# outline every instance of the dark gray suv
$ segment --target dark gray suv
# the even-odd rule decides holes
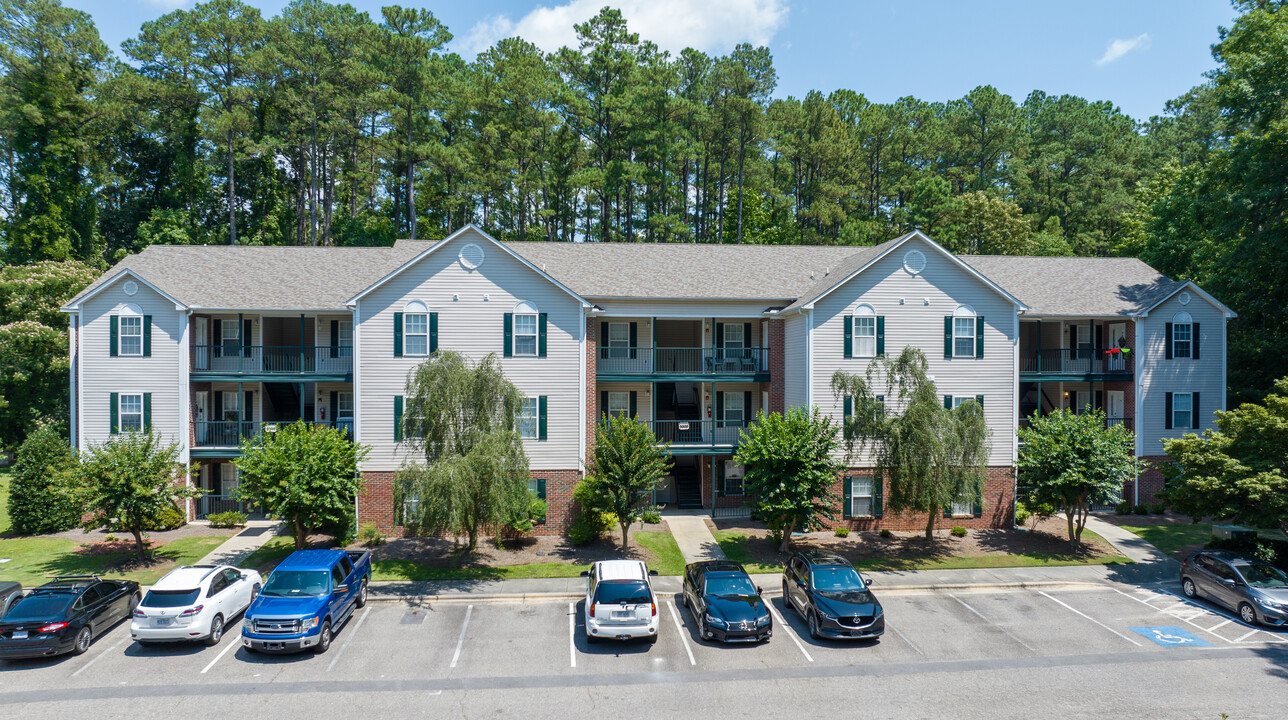
[[[1262,624],[1274,627],[1288,627],[1288,574],[1258,559],[1234,551],[1206,550],[1194,553],[1181,564],[1180,577],[1184,594],[1189,598],[1204,597],[1237,611],[1241,619],[1248,624]]]

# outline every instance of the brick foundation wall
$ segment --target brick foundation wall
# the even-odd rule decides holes
[[[963,517],[945,518],[941,511],[936,518],[936,530],[959,526],[972,529],[981,528],[1010,528],[1013,522],[1014,479],[1011,467],[991,467],[986,469],[987,478],[985,482],[983,501],[983,512],[981,517]],[[857,531],[876,531],[887,529],[894,531],[917,532],[924,531],[927,520],[925,513],[893,513],[887,507],[881,518],[861,518],[843,519],[838,506],[837,518],[828,525],[829,529],[844,527]],[[839,478],[831,490],[839,497],[843,497],[843,478]],[[851,468],[849,475],[871,475],[870,469]],[[884,489],[883,497],[889,498],[888,483]]]
[[[396,524],[397,514],[394,502],[396,471],[362,471],[363,485],[358,497],[359,524],[374,522],[383,534],[390,537],[407,537],[406,527]],[[546,522],[536,527],[533,535],[560,535],[564,533],[571,521],[573,489],[582,476],[580,470],[544,470],[531,472],[532,478],[546,479],[546,499],[548,510]],[[490,528],[483,534],[491,534]]]
[[[777,319],[769,320],[769,370],[770,374],[769,393],[769,405],[767,412],[780,414],[785,412],[785,359],[784,353],[785,321]]]
[[[1135,502],[1142,504],[1158,503],[1157,493],[1164,488],[1164,479],[1161,468],[1172,461],[1168,455],[1141,457],[1143,467],[1138,479],[1139,487],[1139,495]],[[1127,502],[1133,502],[1132,485],[1128,483],[1124,497]]]

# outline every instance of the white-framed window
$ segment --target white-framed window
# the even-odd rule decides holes
[[[609,349],[607,357],[620,359],[628,357],[630,344],[630,322],[613,322],[608,324],[608,332],[607,345]]]
[[[870,476],[858,476],[851,479],[850,513],[852,517],[873,517],[873,498],[874,490],[873,485],[874,479]]]
[[[428,313],[410,313],[404,315],[404,354],[411,356],[424,356],[428,354]]]
[[[966,493],[954,500],[950,507],[950,514],[953,516],[974,516],[974,497],[968,493]]]
[[[143,394],[119,394],[118,417],[119,431],[123,433],[130,432],[142,432],[144,428],[143,415]]]
[[[1172,357],[1175,359],[1192,357],[1193,337],[1193,325],[1192,317],[1187,313],[1179,313],[1173,318],[1171,344],[1172,342]]]
[[[976,343],[976,318],[973,310],[964,306],[955,310],[952,325],[953,353],[953,357],[975,357]]]
[[[223,392],[222,399],[221,418],[226,421],[236,421],[240,419],[239,416],[238,393],[234,392]]]
[[[135,315],[123,315],[118,318],[119,330],[119,355],[126,356],[141,356],[143,352],[143,317]]]
[[[608,403],[607,412],[610,417],[630,417],[630,392],[609,391],[607,394],[608,398]]]
[[[955,409],[961,406],[964,402],[971,401],[975,401],[978,399],[976,395],[954,395],[952,399],[952,407]]]
[[[336,419],[352,419],[354,416],[354,397],[352,392],[337,392],[337,408]]]
[[[724,466],[723,491],[725,496],[742,496],[745,494],[744,483],[744,466],[730,462],[726,462]]]
[[[730,427],[743,427],[746,416],[746,410],[744,402],[744,396],[742,392],[724,392],[724,399],[723,407],[724,417],[724,425]]]
[[[739,323],[725,323],[723,327],[723,341],[725,350],[741,350],[747,347],[747,339],[744,335],[744,325]]]
[[[239,328],[240,324],[236,319],[226,319],[222,322],[221,337],[221,343],[225,352],[230,355],[235,355],[238,347],[241,341]],[[249,343],[250,337],[245,340]]]
[[[1192,393],[1173,393],[1172,414],[1172,428],[1194,428],[1193,415]]]
[[[877,345],[876,338],[876,316],[870,307],[864,306],[858,309],[853,319],[853,327],[854,357],[875,357]]]
[[[352,356],[351,349],[353,345],[353,325],[352,321],[339,321],[337,325],[338,339],[338,345],[342,348],[349,348],[350,350],[343,352],[341,356]]]
[[[520,314],[516,313],[513,317],[513,355],[518,356],[538,356],[538,314]]]
[[[538,398],[522,398],[516,423],[521,437],[527,439],[537,439],[539,435]]]

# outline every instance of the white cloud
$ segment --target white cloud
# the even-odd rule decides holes
[[[1151,37],[1145,32],[1133,38],[1127,39],[1113,38],[1103,56],[1095,62],[1099,66],[1103,66],[1119,59],[1130,52],[1138,50],[1143,51],[1148,49],[1151,44]]]
[[[144,3],[155,6],[167,11],[178,9],[188,4],[190,0],[143,0]]]
[[[785,0],[618,0],[610,4],[621,10],[631,31],[673,53],[689,47],[709,52],[723,52],[742,42],[766,46],[786,21],[788,10]],[[605,0],[571,0],[555,7],[538,6],[516,21],[504,15],[486,17],[459,40],[456,50],[469,57],[487,49],[500,39],[519,36],[549,52],[564,46],[576,47],[577,41],[574,25],[592,18],[607,4]]]

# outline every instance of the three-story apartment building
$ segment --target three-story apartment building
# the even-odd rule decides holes
[[[395,533],[402,513],[393,478],[415,456],[400,429],[407,375],[430,354],[449,347],[477,360],[492,352],[527,399],[517,420],[537,491],[551,504],[544,532],[561,532],[569,517],[572,489],[583,473],[597,418],[608,413],[638,417],[669,447],[675,463],[657,501],[729,515],[747,512],[741,468],[732,461],[741,433],[759,412],[815,405],[841,423],[849,405],[829,388],[835,370],[863,373],[874,357],[921,348],[947,408],[971,399],[982,404],[991,432],[986,492],[943,509],[956,525],[999,526],[1011,518],[1018,428],[1036,413],[1095,407],[1136,433],[1138,457],[1162,460],[1162,439],[1211,427],[1213,411],[1224,407],[1226,321],[1233,313],[1192,283],[1174,281],[1134,259],[955,256],[918,231],[874,247],[698,245],[694,244],[498,242],[471,225],[438,242],[401,241],[389,248],[152,247],[119,263],[64,307],[71,317],[72,443],[82,450],[115,434],[150,428],[179,444],[184,458],[198,467],[189,480],[208,491],[188,509],[195,517],[235,506],[239,441],[299,420],[344,428],[369,448],[358,515]],[[926,518],[884,513],[884,487],[857,457],[835,488],[843,500],[840,523],[861,529],[922,527]],[[1128,501],[1143,502],[1162,486],[1153,469],[1123,490]]]

